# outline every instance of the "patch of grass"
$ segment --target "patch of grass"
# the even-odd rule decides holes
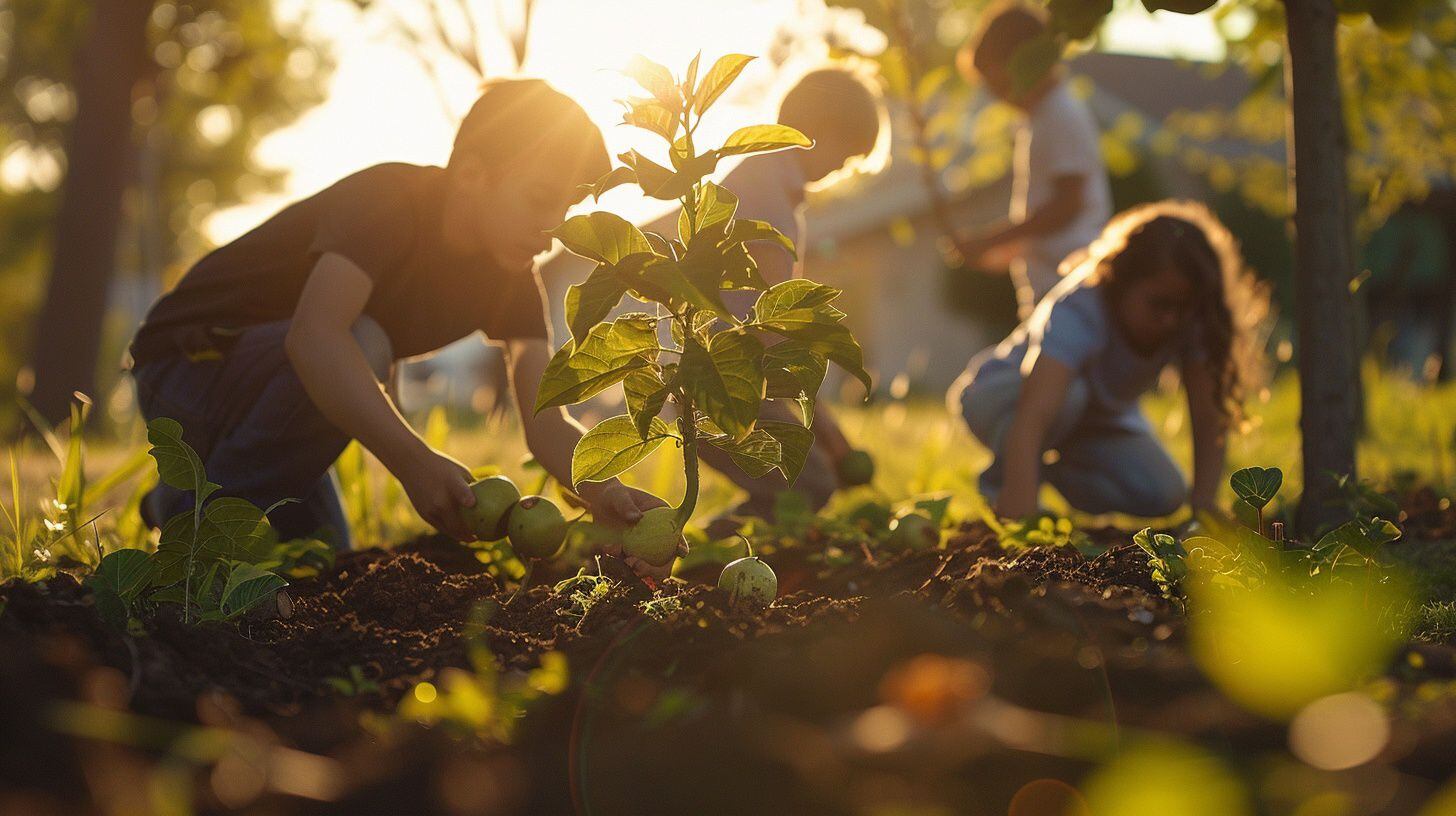
[[[1456,601],[1433,601],[1423,604],[1417,611],[1412,637],[1417,640],[1438,643],[1449,642],[1456,639]]]

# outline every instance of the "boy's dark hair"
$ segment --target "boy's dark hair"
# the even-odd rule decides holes
[[[969,78],[985,72],[989,66],[1007,66],[1021,47],[1046,33],[1048,26],[1047,16],[1043,10],[1024,5],[1018,2],[1006,2],[988,9],[983,15],[979,26],[966,41],[957,56],[957,64],[961,74]]]
[[[846,150],[846,157],[872,157],[883,152],[880,148],[882,140],[888,129],[885,107],[877,89],[850,68],[828,67],[811,71],[800,78],[781,100],[777,120],[781,124],[795,128],[817,142],[833,134]]]
[[[583,183],[593,182],[610,170],[611,164],[600,130],[577,102],[540,79],[503,79],[485,81],[480,96],[460,123],[448,165],[455,168],[466,155],[478,157],[486,167],[504,168],[529,155],[535,160],[549,163],[570,162],[580,170],[573,175]]]

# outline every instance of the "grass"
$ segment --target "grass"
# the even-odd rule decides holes
[[[871,491],[893,502],[924,494],[947,493],[953,497],[952,512],[964,517],[979,515],[985,507],[976,490],[976,477],[989,461],[989,452],[971,437],[958,417],[948,414],[941,400],[929,395],[862,405],[838,405],[837,412],[848,437],[876,457],[877,475]],[[1426,386],[1371,366],[1366,369],[1367,429],[1359,444],[1361,476],[1381,484],[1415,481],[1449,493],[1453,478],[1453,434],[1456,430],[1456,385]],[[514,415],[484,418],[462,412],[454,415],[438,409],[413,419],[427,441],[485,473],[504,472],[530,493],[550,490],[544,472],[531,465]],[[1280,466],[1287,476],[1282,500],[1293,501],[1300,489],[1297,380],[1285,375],[1250,403],[1246,428],[1229,440],[1229,470],[1251,465]],[[385,545],[425,531],[397,482],[368,454],[353,445],[338,464],[345,502],[360,543]],[[11,485],[0,485],[0,506],[34,519],[46,501],[55,497],[63,462],[35,443],[16,447],[19,503],[11,497]],[[141,476],[125,479],[92,497],[82,516],[104,511],[96,525],[106,548],[140,544],[134,509],[151,469],[143,467]],[[1151,394],[1143,404],[1156,431],[1186,470],[1190,462],[1187,410],[1178,392]],[[624,477],[629,483],[676,501],[683,493],[680,452],[666,446]],[[125,432],[126,442],[92,441],[85,451],[87,485],[99,485],[135,456],[141,435],[136,426]],[[735,505],[739,491],[720,474],[707,471],[697,514],[701,520]],[[1421,562],[1434,581],[1429,597],[1456,597],[1456,568],[1439,563],[1444,553],[1433,549]],[[30,557],[17,536],[5,537],[0,529],[0,568]],[[1049,487],[1044,498],[1049,507],[1066,512],[1066,505]],[[842,494],[836,501],[863,499],[864,492]],[[1134,519],[1095,519],[1133,527]],[[591,407],[590,422],[606,417],[603,411]]]

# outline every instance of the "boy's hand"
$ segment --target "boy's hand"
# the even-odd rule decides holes
[[[471,541],[476,537],[465,522],[463,510],[475,504],[474,494],[470,489],[471,473],[465,466],[452,458],[434,451],[430,452],[397,475],[417,513],[436,530],[459,541]]]
[[[650,493],[626,486],[615,480],[606,482],[583,484],[577,492],[590,505],[594,520],[613,527],[628,527],[640,520],[644,511],[657,507],[668,506],[664,500]],[[661,581],[671,575],[672,562],[662,567],[653,566],[631,556],[624,556],[618,543],[608,548],[605,554],[620,558],[640,577]]]

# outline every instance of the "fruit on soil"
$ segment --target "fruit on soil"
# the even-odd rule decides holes
[[[511,510],[521,497],[520,491],[510,478],[503,476],[491,476],[474,482],[469,486],[475,497],[475,505],[464,510],[466,523],[481,541],[494,541],[505,537],[508,531],[508,517]]]
[[[837,465],[837,473],[840,483],[847,487],[861,486],[869,484],[873,479],[875,470],[873,460],[867,452],[862,450],[853,450],[843,457]]]
[[[769,565],[756,556],[748,556],[734,561],[725,566],[718,581],[719,590],[727,592],[731,601],[758,607],[768,607],[777,596],[778,584],[776,575]]]
[[[623,552],[640,559],[650,565],[660,567],[669,564],[676,557],[682,537],[676,517],[676,508],[658,507],[646,511],[638,522],[622,534]]]
[[[891,525],[891,535],[889,541],[891,547],[898,550],[922,550],[934,548],[940,544],[940,532],[937,526],[930,518],[918,513],[910,513],[895,520]]]
[[[553,502],[539,496],[528,496],[519,500],[509,513],[508,534],[511,545],[518,557],[547,559],[553,557],[561,548],[565,541],[567,530],[567,523],[563,515]]]

